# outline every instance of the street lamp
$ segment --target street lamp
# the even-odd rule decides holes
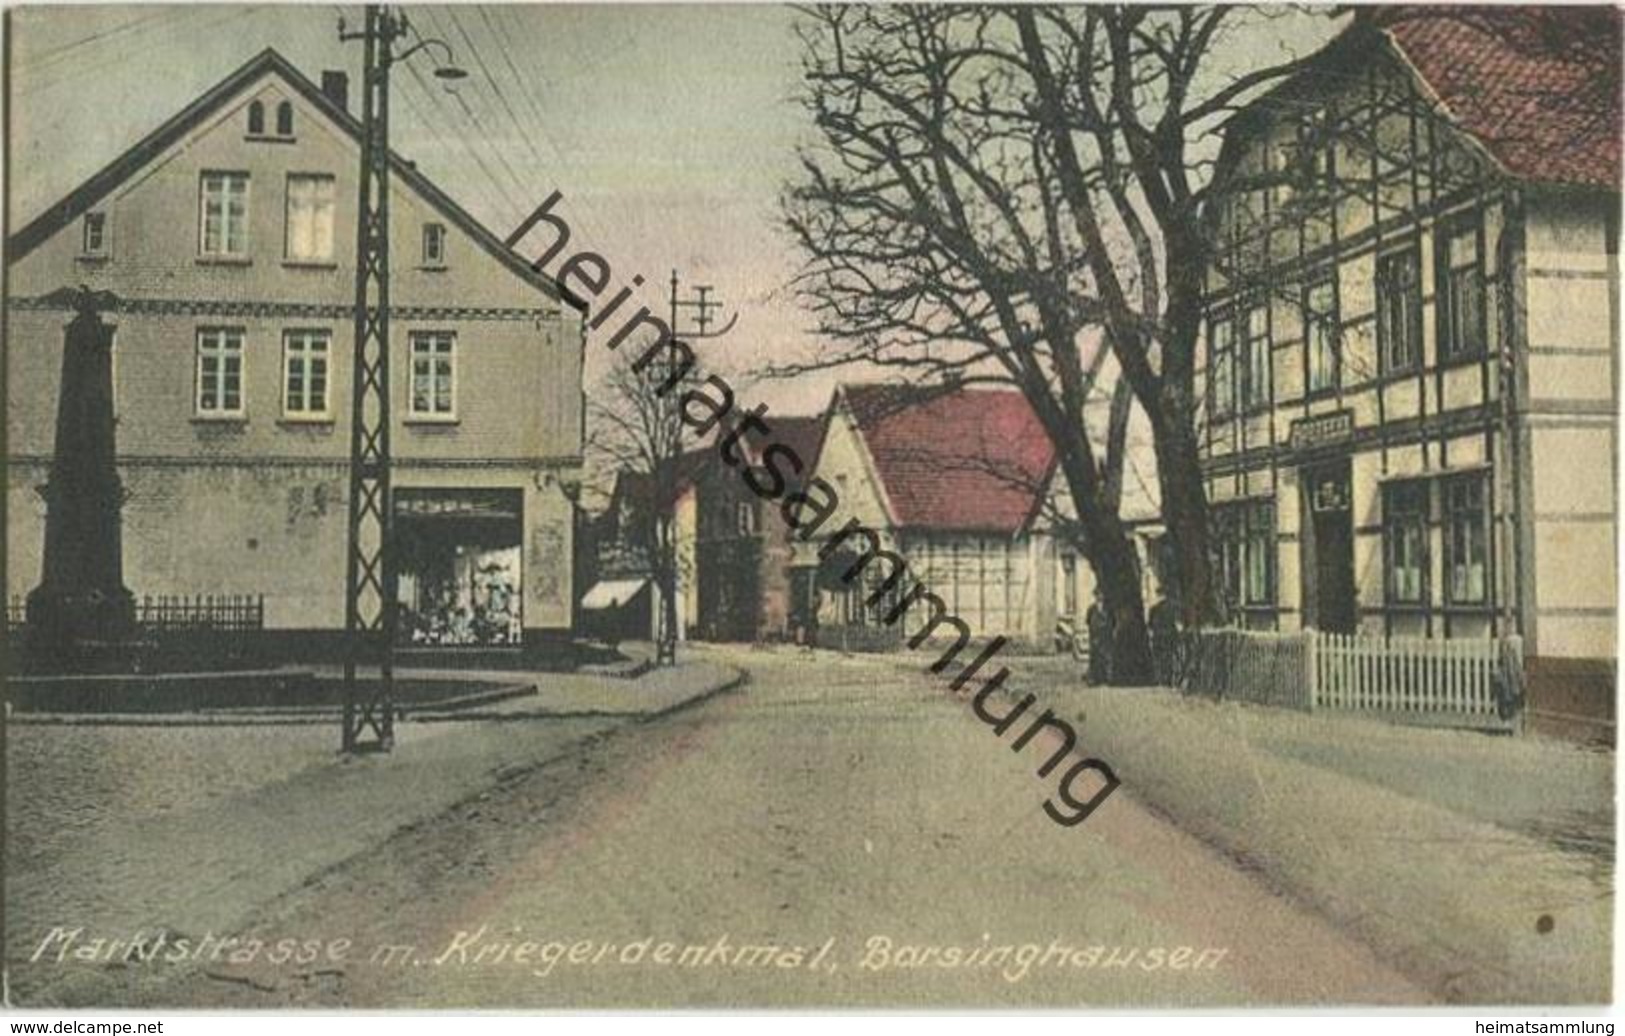
[[[360,174],[358,178],[357,247],[348,531],[342,752],[389,751],[393,744],[394,704],[393,654],[398,626],[398,578],[395,564],[391,488],[389,341],[389,173],[388,112],[390,67],[422,50],[438,47],[446,59],[433,71],[436,78],[449,82],[466,78],[468,73],[454,64],[452,48],[442,40],[419,37],[416,43],[397,54],[393,43],[412,29],[405,16],[380,4],[368,4],[362,29],[351,32],[339,21],[339,39],[363,41]],[[364,688],[356,676],[362,665],[377,665],[380,679]]]

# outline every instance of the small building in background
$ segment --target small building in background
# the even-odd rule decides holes
[[[838,575],[850,562],[843,552],[820,561],[818,554],[849,517],[876,532],[882,546],[904,557],[911,580],[925,584],[979,639],[1001,635],[1016,643],[1052,647],[1059,603],[1079,599],[1057,585],[1064,568],[1046,505],[1055,472],[1053,447],[1025,397],[1013,390],[852,384],[836,388],[814,471],[840,495],[839,513],[797,550],[798,582],[816,595],[817,643],[829,647],[886,647],[917,631],[923,620],[915,608],[893,626],[882,622],[892,603],[867,604],[866,599],[889,574],[881,564],[868,564],[862,580],[844,583]],[[1073,560],[1066,569],[1079,580],[1082,566]]]
[[[792,579],[793,533],[783,519],[778,501],[759,496],[745,483],[740,470],[730,466],[712,448],[708,460],[696,466],[697,512],[695,555],[696,631],[701,639],[739,642],[772,641],[805,642],[812,623],[810,582]],[[823,416],[771,416],[771,434],[764,439],[791,449],[804,465],[799,476],[785,466],[785,494],[799,491],[816,463],[824,427]],[[744,438],[739,445],[742,466],[761,464],[760,450]]]
[[[710,450],[694,450],[679,458],[671,500],[661,500],[656,477],[646,471],[618,470],[606,510],[586,522],[590,548],[585,552],[586,570],[579,582],[584,589],[578,604],[582,635],[610,642],[658,639],[662,597],[653,559],[656,514],[669,511],[673,522],[676,547],[676,612],[677,640],[686,640],[692,631],[697,610],[696,561],[697,481],[708,462]]]

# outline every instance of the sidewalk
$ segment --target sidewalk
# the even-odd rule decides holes
[[[1488,821],[1532,759],[1563,760],[1572,749],[1444,731],[1424,731],[1435,754],[1468,751],[1480,759],[1476,784],[1458,767],[1453,778],[1383,765],[1382,750],[1369,748],[1384,733],[1384,724],[1188,699],[1167,691],[1049,686],[1036,673],[1011,685],[1038,694],[1041,704],[1076,721],[1083,751],[1110,762],[1128,792],[1362,938],[1456,1003],[1600,1003],[1610,1000],[1612,866],[1592,853],[1561,850],[1556,843]],[[1554,815],[1578,800],[1609,794],[1581,777],[1568,797],[1560,794],[1563,778],[1543,784],[1546,808]],[[1498,757],[1509,765],[1498,776],[1480,762]]]
[[[1613,887],[1613,755],[1550,739],[1404,727],[1347,714],[1295,712],[1187,696],[1166,690],[1086,687],[1075,663],[1053,657],[1010,657],[1006,692],[1035,694],[1034,713],[1049,708],[1077,727],[1080,753],[1107,761],[1122,782],[1121,790],[1235,859],[1264,883],[1315,909],[1454,1003],[1601,1003],[1610,1000]],[[906,653],[826,658],[831,662],[896,669],[918,667]]]
[[[623,717],[658,715],[729,684],[737,675],[734,670],[715,662],[681,656],[676,668],[655,669],[631,679],[600,673],[451,672],[440,670],[402,670],[402,678],[438,679],[455,678],[502,684],[529,682],[536,687],[536,695],[507,698],[472,711],[414,710],[409,717],[415,721],[581,717]]]
[[[7,730],[8,860],[6,954],[14,1002],[38,1006],[77,999],[60,982],[84,971],[28,961],[53,927],[84,928],[83,940],[149,938],[160,928],[193,936],[228,934],[257,908],[303,885],[403,828],[426,822],[458,803],[477,798],[499,784],[568,760],[583,742],[621,732],[633,737],[636,722],[735,686],[741,674],[712,663],[691,663],[633,680],[577,680],[547,673],[541,701],[559,712],[511,712],[459,718],[530,722],[404,722],[397,727],[397,746],[390,754],[344,758],[336,753],[337,725],[157,726],[14,724]],[[536,710],[537,697],[501,703]]]

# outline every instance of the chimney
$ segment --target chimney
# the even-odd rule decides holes
[[[340,109],[348,111],[348,76],[346,72],[333,70],[323,70],[321,80],[321,89],[323,94]]]

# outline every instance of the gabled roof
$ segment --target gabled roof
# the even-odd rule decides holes
[[[1343,89],[1376,60],[1392,62],[1415,81],[1420,94],[1503,174],[1524,183],[1620,189],[1621,158],[1620,53],[1621,15],[1611,7],[1434,6],[1380,4],[1357,8],[1353,22],[1292,74],[1248,101],[1225,125],[1218,165],[1231,168],[1254,133],[1303,100]]]
[[[1521,180],[1619,189],[1621,144],[1620,12],[1611,6],[1579,7],[1374,8],[1372,18],[1459,128],[1474,137],[1507,173]]]
[[[1056,460],[1052,444],[1026,398],[1018,391],[974,388],[923,388],[873,384],[841,386],[836,395],[856,424],[900,527],[944,531],[978,531],[1014,534],[1024,529],[1042,502]]]
[[[653,506],[658,497],[658,480],[653,472],[622,467],[616,474],[609,507],[613,511],[622,500],[627,506],[643,510]],[[675,482],[671,488],[675,498],[679,498],[697,483],[710,466],[721,463],[715,460],[715,451],[709,446],[686,451],[676,459]],[[662,506],[669,506],[673,500],[662,501]]]
[[[788,492],[801,488],[802,480],[815,470],[818,454],[821,449],[826,421],[823,415],[807,416],[791,416],[777,415],[771,421],[772,434],[771,439],[793,450],[803,463],[802,475],[797,476],[788,470],[784,471]]]
[[[217,84],[22,228],[7,240],[7,263],[16,263],[60,230],[74,222],[135,173],[169,149],[250,84],[270,72],[278,76],[361,146],[361,122],[334,102],[275,49],[267,48]],[[545,292],[550,297],[585,312],[587,304],[532,267],[400,155],[391,150],[391,173],[417,192],[474,241],[523,280]]]

